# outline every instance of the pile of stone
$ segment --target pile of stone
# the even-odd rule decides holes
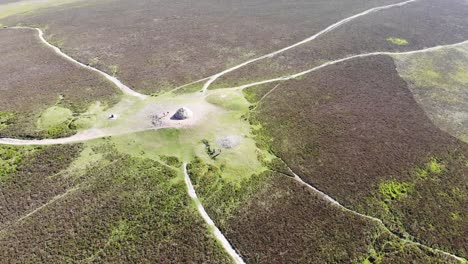
[[[191,118],[193,116],[193,112],[187,108],[185,107],[181,107],[183,108],[178,109],[175,114],[174,114],[172,118],[178,120],[183,120]]]

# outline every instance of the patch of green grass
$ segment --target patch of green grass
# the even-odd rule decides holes
[[[15,116],[15,114],[14,113],[6,112],[0,112],[0,130],[5,128],[10,125],[12,121]]]
[[[417,177],[422,179],[426,179],[429,173],[426,169],[418,167],[414,170],[414,171]]]
[[[459,212],[451,212],[450,215],[451,220],[456,221],[462,220],[461,219],[461,217]]]
[[[73,116],[73,112],[69,109],[63,107],[57,106],[52,106],[41,113],[36,125],[40,130],[45,131],[46,135],[53,138],[68,135],[73,133],[69,126],[72,120]]]
[[[407,45],[410,43],[406,40],[401,38],[392,37],[388,37],[390,38],[385,39],[389,42],[393,44],[400,45]]]
[[[468,83],[468,52],[467,45],[461,45],[456,48],[448,48],[430,52],[407,55],[401,55],[393,56],[400,76],[409,84],[409,88],[415,95],[415,99],[422,107],[434,124],[446,132],[454,136],[463,141],[468,142],[468,127],[463,125],[468,119],[465,111],[466,105],[464,92],[467,90],[465,88]]]
[[[52,106],[41,113],[40,117],[36,124],[39,129],[44,130],[45,130],[56,127],[64,123],[68,123],[72,118],[73,116],[73,112],[69,109],[63,107],[57,106]]]
[[[228,110],[239,111],[245,111],[247,110],[249,105],[245,98],[239,93],[233,92],[225,92],[222,91],[211,94],[205,99],[210,103],[224,108]]]
[[[454,73],[452,75],[451,73],[451,78],[452,78],[456,81],[462,84],[468,84],[468,65],[461,65],[456,68]]]
[[[66,136],[71,134],[72,132],[66,123],[64,123],[51,127],[48,129],[46,131],[48,137],[55,138]]]
[[[434,158],[432,158],[426,165],[427,168],[430,172],[438,174],[441,173],[444,167],[444,165],[440,162]]]
[[[0,182],[8,178],[11,173],[15,172],[22,163],[25,157],[40,147],[33,148],[35,147],[20,147],[5,145],[0,145]]]
[[[108,67],[111,74],[109,74],[115,77],[119,72],[119,66],[117,65],[112,65]]]
[[[244,178],[239,182],[233,182],[223,176],[225,166],[218,167],[207,163],[198,157],[195,157],[188,166],[188,171],[198,195],[208,213],[217,223],[221,227],[226,227],[229,219],[233,216],[236,211],[243,202],[251,198],[268,180],[269,174],[265,172],[259,174],[255,174],[248,178]]]
[[[389,180],[391,181],[385,181],[380,183],[379,186],[379,191],[386,199],[387,200],[399,200],[404,197],[412,190],[413,186],[412,184],[404,182],[398,182],[394,180]]]
[[[199,82],[187,86],[173,92],[175,94],[176,94],[195,93],[201,91],[205,82]],[[174,87],[173,89],[175,89]]]

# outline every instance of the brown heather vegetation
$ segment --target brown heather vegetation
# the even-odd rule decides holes
[[[68,166],[78,155],[81,149],[79,145],[67,146],[56,146],[45,148],[36,148],[36,150],[28,155],[23,155],[25,147],[12,147],[0,145],[0,149],[13,148],[15,152],[16,159],[21,159],[14,170],[10,171],[8,175],[0,181],[0,190],[2,199],[0,201],[0,229],[5,228],[17,220],[22,216],[44,204],[55,196],[62,193],[74,183],[68,179],[54,176]],[[2,164],[3,169],[6,164]]]
[[[9,224],[1,227],[0,236],[0,254],[4,263],[76,263],[80,261],[87,263],[181,263],[187,262],[220,263],[229,263],[230,259],[225,254],[210,234],[187,196],[184,183],[181,179],[174,181],[179,172],[148,159],[133,158],[116,152],[111,145],[103,144],[93,149],[99,153],[104,154],[103,158],[83,171],[64,170],[70,162],[69,153],[78,153],[80,146],[76,145],[46,148],[32,159],[32,163],[25,162],[9,182],[1,186],[5,202],[0,208],[3,222],[11,220]],[[38,209],[28,217],[23,216]],[[18,222],[20,216],[25,217]]]
[[[42,111],[51,106],[56,104],[70,109],[76,113],[84,112],[90,104],[96,101],[111,104],[117,101],[120,92],[109,82],[92,72],[85,70],[55,54],[52,50],[41,43],[37,36],[37,31],[23,29],[0,29],[0,80],[0,137],[41,137],[35,126],[36,121]],[[2,126],[2,113],[8,113],[12,115],[8,120],[8,126]]]
[[[403,242],[382,229],[376,222],[352,214],[332,205],[312,191],[286,175],[270,171],[256,175],[236,186],[222,179],[222,170],[214,166],[205,164],[200,159],[196,159],[189,165],[189,172],[198,194],[206,210],[247,263],[408,263],[408,259],[413,263],[453,263],[452,259]],[[277,161],[268,165],[276,170],[286,171]]]
[[[178,86],[213,74],[224,68],[256,56],[282,48],[312,35],[327,26],[343,18],[376,6],[399,2],[398,0],[345,0],[317,1],[301,0],[285,1],[275,0],[266,2],[258,0],[249,1],[209,0],[190,1],[154,0],[140,1],[124,0],[114,1],[86,1],[50,9],[42,12],[3,19],[0,23],[7,25],[14,25],[18,23],[47,27],[47,38],[59,43],[67,54],[85,63],[92,63],[102,70],[112,74],[113,68],[118,68],[117,75],[123,82],[139,91],[150,93]]]
[[[468,169],[465,164],[468,153],[468,146],[435,127],[414,100],[405,83],[398,75],[391,57],[377,56],[372,58],[358,59],[330,67],[310,75],[303,79],[285,82],[260,105],[251,120],[262,124],[263,128],[257,132],[259,139],[271,137],[271,150],[286,161],[294,171],[314,186],[335,198],[346,206],[383,219],[392,231],[401,236],[414,237],[425,244],[447,250],[466,257],[466,216],[468,212],[465,205],[468,201],[466,194]],[[441,167],[432,171],[431,166]]]
[[[260,191],[230,222],[226,233],[244,256],[248,262],[253,263],[452,263],[451,259],[402,242],[384,231],[372,221],[343,211],[327,202],[311,190],[287,177],[276,174],[265,188]]]
[[[468,39],[468,15],[468,5],[462,1],[454,0],[441,1],[435,0],[425,0],[412,3],[400,8],[392,8],[358,18],[322,36],[311,42],[277,55],[271,59],[259,61],[230,73],[222,77],[212,84],[212,88],[221,87],[230,87],[299,72],[309,69],[328,61],[344,58],[351,55],[380,51],[387,51],[391,52],[415,50],[440,45],[458,43]],[[408,45],[396,45],[387,40],[390,36],[404,39],[408,41]]]

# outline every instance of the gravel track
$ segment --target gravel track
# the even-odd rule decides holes
[[[212,219],[210,217],[205,210],[203,206],[198,198],[195,190],[190,179],[190,177],[187,171],[187,163],[184,163],[184,176],[185,182],[187,186],[189,196],[195,203],[200,214],[208,226],[213,230],[213,234],[226,251],[231,257],[236,264],[243,264],[245,263],[232,246],[226,238],[216,226]]]
[[[225,88],[219,88],[226,90],[240,90],[254,86],[275,82],[281,81],[285,81],[297,78],[306,74],[319,70],[328,66],[336,64],[350,60],[358,58],[363,58],[372,56],[385,55],[391,56],[398,55],[408,55],[426,52],[434,51],[446,48],[451,48],[463,45],[468,43],[468,40],[462,42],[453,44],[443,45],[428,48],[424,49],[411,51],[401,52],[374,52],[356,55],[354,55],[340,59],[328,62],[308,70],[291,75],[275,78],[243,85],[235,87]]]
[[[52,49],[59,55],[69,61],[89,70],[96,72],[103,76],[110,81],[116,86],[125,94],[130,96],[137,97],[142,99],[146,98],[146,95],[138,93],[122,83],[117,78],[106,73],[102,71],[80,62],[71,57],[63,52],[57,47],[48,42],[44,37],[44,32],[40,28],[30,27],[26,27],[20,26],[22,27],[10,27],[16,29],[24,29],[37,30],[39,38],[44,44]]]
[[[205,93],[211,84],[221,76],[247,65],[263,59],[270,58],[280,53],[309,42],[330,31],[357,18],[368,14],[395,7],[399,7],[419,0],[410,0],[404,2],[373,8],[350,17],[341,20],[312,36],[292,45],[279,50],[245,62],[209,77],[196,81],[191,84],[207,80],[202,89],[201,92]],[[292,75],[258,82],[235,87],[228,89],[240,90],[245,88],[262,84],[293,79],[298,77],[318,70],[331,65],[357,58],[380,55],[406,55],[423,52],[427,52],[468,43],[468,40],[460,43],[406,52],[376,52],[350,56],[339,60],[331,61],[311,69]],[[190,198],[194,201],[200,214],[204,220],[212,230],[216,238],[231,257],[235,263],[245,263],[218,228],[206,212],[203,206],[198,198],[187,171],[187,163],[184,163],[184,177]],[[24,140],[5,138],[0,138],[0,144],[17,145],[41,145],[64,144],[89,140],[112,135],[96,129],[82,132],[68,138],[36,140]],[[51,44],[45,40],[43,31],[39,28],[27,27],[13,27],[15,28],[37,30],[40,40],[49,47],[53,49],[57,54],[74,63],[82,67],[100,74],[113,83],[125,94],[143,99],[148,97],[135,91],[123,84],[116,78],[102,71],[80,62],[76,60],[64,53],[57,47]],[[380,219],[374,217],[359,213],[345,207],[333,198],[304,181],[288,167],[296,181],[317,193],[322,198],[348,212],[368,219],[379,223],[385,229],[393,234],[383,223]],[[432,248],[410,240],[398,237],[406,242],[412,244],[437,252],[456,259],[463,263],[467,263],[466,259],[441,250]],[[190,85],[188,84],[177,88],[174,91]]]
[[[389,5],[372,8],[352,16],[339,21],[331,25],[323,30],[312,36],[308,38],[289,46],[271,53],[255,58],[225,70],[210,77],[208,81],[204,85],[201,92],[206,92],[210,85],[217,79],[223,75],[255,62],[264,59],[270,58],[278,54],[309,42],[324,34],[329,32],[340,26],[349,22],[355,19],[372,13],[391,8],[396,7],[400,7],[413,2],[420,1],[418,0],[409,0],[402,2],[398,3]]]
[[[302,180],[302,178],[292,171],[288,165],[288,170],[294,175],[293,179],[303,185],[312,190],[325,200],[331,203],[332,205],[340,207],[343,210],[350,213],[370,220],[376,222],[392,235],[399,239],[404,241],[406,243],[412,244],[421,247],[430,251],[433,251],[444,255],[453,258],[462,263],[468,263],[468,261],[465,259],[448,252],[438,249],[427,246],[418,242],[413,241],[405,238],[400,237],[396,235],[387,228],[381,219],[364,214],[355,211],[348,208],[344,206],[334,199],[328,195]]]

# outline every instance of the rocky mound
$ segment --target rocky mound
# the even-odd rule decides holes
[[[179,109],[175,113],[172,118],[175,119],[180,120],[184,120],[192,117],[193,116],[193,112],[187,108],[183,107]]]
[[[240,144],[241,138],[240,136],[234,135],[228,135],[230,136],[225,136],[218,138],[217,142],[219,146],[223,147],[228,149],[233,148]]]

